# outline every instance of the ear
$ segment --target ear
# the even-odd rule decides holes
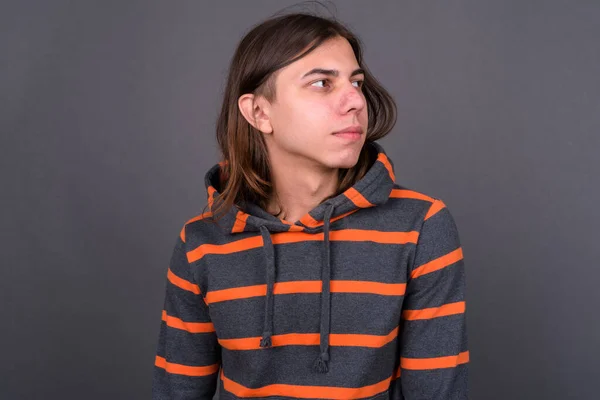
[[[238,106],[243,116],[253,127],[266,134],[272,133],[273,129],[269,116],[269,103],[263,96],[256,96],[253,94],[243,94],[238,100]]]

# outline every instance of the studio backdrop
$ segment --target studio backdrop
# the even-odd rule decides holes
[[[204,172],[218,160],[214,131],[229,61],[239,40],[254,24],[297,2],[276,0],[233,1],[10,1],[0,4],[1,255],[0,399],[149,399],[170,252],[183,223],[201,212],[205,204]],[[397,184],[443,199],[457,221],[467,274],[467,316],[470,358],[470,398],[477,400],[597,400],[600,347],[600,325],[597,308],[600,303],[599,187],[600,159],[600,2],[594,0],[422,1],[340,1],[328,2],[330,11],[359,35],[364,44],[366,64],[397,101],[398,119],[394,129],[382,142],[395,164]]]

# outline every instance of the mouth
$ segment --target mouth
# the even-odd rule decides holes
[[[363,130],[361,126],[355,125],[353,126],[349,126],[333,133],[334,136],[345,139],[350,140],[359,140],[363,134]]]

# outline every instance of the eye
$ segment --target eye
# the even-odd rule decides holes
[[[329,79],[323,79],[316,81],[311,84],[311,85],[315,85],[313,84],[320,82],[325,82],[329,83]],[[320,86],[323,87],[325,86]]]
[[[355,87],[360,88],[362,88],[364,84],[364,80],[358,80],[351,83],[356,84]],[[329,84],[331,80],[327,79],[322,79],[312,83],[311,85],[321,82]],[[322,88],[326,86],[320,86]]]

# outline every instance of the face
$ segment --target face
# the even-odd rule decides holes
[[[325,42],[302,58],[281,69],[276,77],[276,100],[265,108],[271,132],[265,135],[269,155],[278,154],[277,160],[287,159],[293,162],[328,168],[349,168],[355,165],[365,141],[368,119],[367,107],[362,88],[364,78],[349,42],[345,38],[336,37]],[[330,70],[330,72],[315,71],[315,69]]]

